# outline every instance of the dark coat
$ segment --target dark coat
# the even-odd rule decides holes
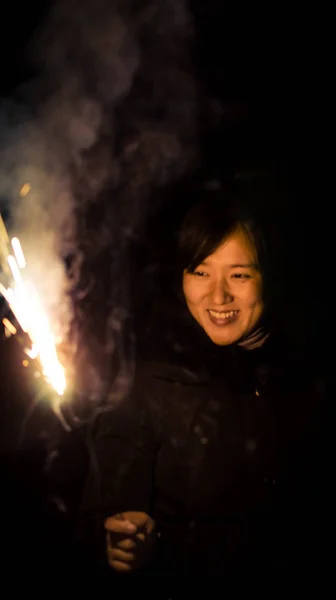
[[[164,359],[139,364],[131,394],[121,406],[101,416],[97,428],[94,457],[84,496],[82,511],[86,543],[90,543],[103,572],[106,562],[103,520],[119,511],[136,510],[148,512],[157,523],[157,547],[152,563],[144,573],[163,576],[228,575],[251,572],[260,577],[265,570],[282,574],[324,564],[324,534],[327,526],[329,437],[325,432],[330,423],[325,381],[317,376],[301,361],[289,359],[283,349],[269,341],[263,349],[247,351],[238,347],[218,348],[203,338],[195,360],[190,362],[176,353]]]

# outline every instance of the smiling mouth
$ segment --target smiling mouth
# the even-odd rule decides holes
[[[207,311],[212,322],[217,325],[225,325],[233,323],[237,318],[239,311],[240,310],[220,311],[216,311],[208,309],[208,311]]]

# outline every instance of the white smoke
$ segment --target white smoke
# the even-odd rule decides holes
[[[82,348],[86,346],[87,380],[82,385],[95,390],[94,397],[101,393],[101,382],[107,383],[110,362],[117,353],[121,379],[125,379],[125,357],[121,332],[127,319],[127,295],[124,280],[127,269],[125,250],[140,221],[144,219],[153,190],[164,187],[184,175],[197,156],[197,93],[190,57],[190,47],[193,31],[191,18],[183,0],[118,0],[58,0],[53,4],[48,16],[32,41],[29,52],[40,76],[19,91],[26,109],[8,104],[2,111],[1,156],[0,174],[1,197],[6,199],[12,232],[20,237],[26,255],[31,277],[39,291],[55,329],[67,335],[71,323],[77,323],[76,343]],[[96,326],[94,311],[102,311],[101,322]],[[20,189],[29,183],[30,191],[20,197]],[[107,357],[102,365],[98,346]],[[76,289],[76,301],[70,292]],[[66,270],[70,256],[71,268]]]

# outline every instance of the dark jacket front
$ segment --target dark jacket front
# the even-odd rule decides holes
[[[103,519],[119,511],[138,510],[148,512],[157,523],[157,544],[152,563],[146,573],[158,575],[224,575],[247,570],[261,573],[266,567],[282,572],[302,564],[304,568],[320,559],[327,511],[327,474],[328,436],[325,432],[328,410],[324,382],[298,361],[289,360],[272,342],[264,348],[250,352],[237,347],[212,349],[192,368],[185,361],[168,359],[139,364],[130,397],[118,408],[102,415],[98,425],[91,471],[87,482],[82,511],[86,539],[101,562],[106,565]]]

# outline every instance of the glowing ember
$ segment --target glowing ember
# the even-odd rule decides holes
[[[15,327],[7,318],[3,318],[2,321],[3,324],[5,328],[9,333],[10,335],[14,335],[18,332],[17,331]]]
[[[20,196],[23,197],[24,197],[29,193],[31,189],[31,185],[29,183],[25,183],[20,190]]]
[[[64,370],[57,357],[55,340],[50,328],[47,317],[44,313],[38,294],[33,285],[29,282],[24,280],[21,273],[26,264],[25,258],[18,238],[12,238],[11,243],[15,256],[9,253],[8,236],[2,221],[0,239],[3,260],[5,256],[8,265],[13,283],[11,287],[7,288],[0,282],[0,293],[4,296],[23,331],[28,334],[32,344],[31,348],[24,349],[29,358],[37,358],[41,365],[43,375],[48,382],[61,397],[65,393],[66,383]],[[16,332],[15,327],[7,319],[2,322],[6,328],[13,336]]]

